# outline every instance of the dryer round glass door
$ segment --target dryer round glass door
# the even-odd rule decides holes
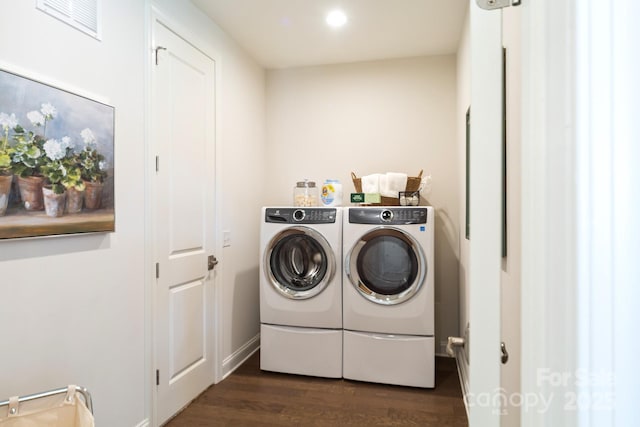
[[[346,273],[352,283],[362,296],[376,303],[386,305],[398,304],[410,299],[418,292],[425,280],[427,268],[426,259],[420,244],[410,235],[399,229],[391,227],[379,227],[365,234],[358,240],[349,253],[346,260]]]
[[[336,261],[329,243],[321,234],[311,228],[303,227],[290,227],[277,234],[270,242],[265,253],[264,266],[266,274],[274,288],[283,296],[293,299],[306,299],[320,294],[332,279],[335,272]]]

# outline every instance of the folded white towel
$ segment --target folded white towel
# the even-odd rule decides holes
[[[380,194],[385,197],[392,197],[397,198],[400,191],[405,191],[407,182],[407,173],[401,173],[389,172],[385,175],[380,177]]]
[[[380,193],[380,186],[379,182],[381,174],[372,174],[370,175],[366,175],[361,178],[362,190],[363,193]]]
[[[379,192],[381,196],[385,196],[385,198],[388,193],[387,187],[388,188],[387,178],[386,174],[380,174],[379,181]]]

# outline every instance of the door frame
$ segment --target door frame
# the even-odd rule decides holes
[[[474,189],[470,194],[470,222],[471,236],[469,240],[470,334],[470,367],[469,392],[466,397],[470,425],[496,427],[500,425],[499,408],[495,408],[493,395],[500,387],[500,309],[502,226],[501,214],[502,210],[502,88],[503,84],[502,16],[502,10],[484,11],[472,0],[470,4],[471,99],[470,182]],[[485,403],[488,396],[490,403]]]
[[[153,93],[152,76],[155,59],[154,23],[159,22],[214,61],[215,66],[214,89],[215,99],[214,130],[215,171],[214,250],[220,261],[216,267],[216,273],[212,279],[213,307],[213,323],[212,327],[214,347],[214,385],[223,379],[223,355],[222,350],[223,338],[221,305],[222,295],[221,285],[224,270],[222,232],[222,163],[221,159],[222,147],[220,125],[221,89],[221,60],[212,47],[187,28],[164,13],[156,6],[148,5],[148,14],[146,34],[148,39],[145,60],[145,138],[144,146],[145,156],[145,267],[145,397],[146,407],[145,412],[149,426],[157,426],[157,388],[155,382],[156,357],[154,320],[156,315],[155,286],[155,236],[156,218],[154,208],[158,194],[155,184],[155,161],[156,145],[152,139]]]

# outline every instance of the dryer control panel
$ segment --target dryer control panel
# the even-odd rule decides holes
[[[415,207],[407,208],[383,207],[365,207],[363,208],[349,208],[349,223],[360,224],[400,225],[419,224],[427,224],[427,209]]]
[[[304,224],[313,224],[336,223],[336,208],[267,208],[265,211],[265,222],[270,223]]]

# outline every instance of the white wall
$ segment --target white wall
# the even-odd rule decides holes
[[[456,56],[425,57],[268,71],[267,84],[268,204],[287,205],[292,204],[292,191],[296,181],[307,177],[320,184],[327,178],[338,178],[343,184],[345,206],[354,188],[350,176],[351,170],[359,176],[377,172],[400,171],[415,175],[422,169],[433,176],[433,189],[427,201],[436,208],[435,294],[436,298],[436,351],[443,354],[447,336],[458,334],[458,297],[459,179],[456,138]]]
[[[147,1],[115,0],[103,2],[103,41],[99,42],[36,10],[35,2],[15,1],[0,4],[0,15],[7,17],[1,27],[0,47],[2,64],[14,65],[43,77],[107,99],[116,111],[116,233],[33,240],[0,242],[0,332],[2,336],[2,350],[0,358],[0,399],[59,387],[72,382],[88,387],[93,395],[98,426],[135,426],[146,419],[145,375],[144,198],[144,150],[145,62],[149,52],[145,41]],[[264,71],[188,1],[157,0],[152,3],[190,33],[194,34],[207,53],[216,59],[222,85],[218,89],[221,148],[220,159],[222,229],[232,231],[232,245],[224,249],[221,259],[223,298],[222,328],[224,332],[222,354],[226,359],[259,333],[258,274],[259,208],[263,203],[265,117]]]
[[[2,340],[0,355],[0,400],[15,394],[23,395],[76,383],[87,387],[93,395],[98,426],[134,426],[145,418],[144,381],[144,162],[144,1],[118,0],[102,1],[103,40],[99,42],[35,9],[35,2],[14,0],[0,2],[2,63],[12,65],[68,87],[104,98],[115,107],[116,233],[0,242],[0,333]],[[0,106],[4,112],[10,106]]]
[[[264,190],[266,173],[265,126],[265,74],[263,69],[252,59],[212,21],[186,0],[152,0],[155,7],[178,25],[178,29],[197,43],[199,48],[216,60],[216,68],[221,86],[217,88],[219,120],[217,124],[222,151],[217,154],[221,180],[221,212],[222,229],[231,231],[231,247],[224,248],[219,266],[222,272],[222,318],[224,371],[229,371],[242,355],[238,351],[259,334],[259,209],[265,203]]]

